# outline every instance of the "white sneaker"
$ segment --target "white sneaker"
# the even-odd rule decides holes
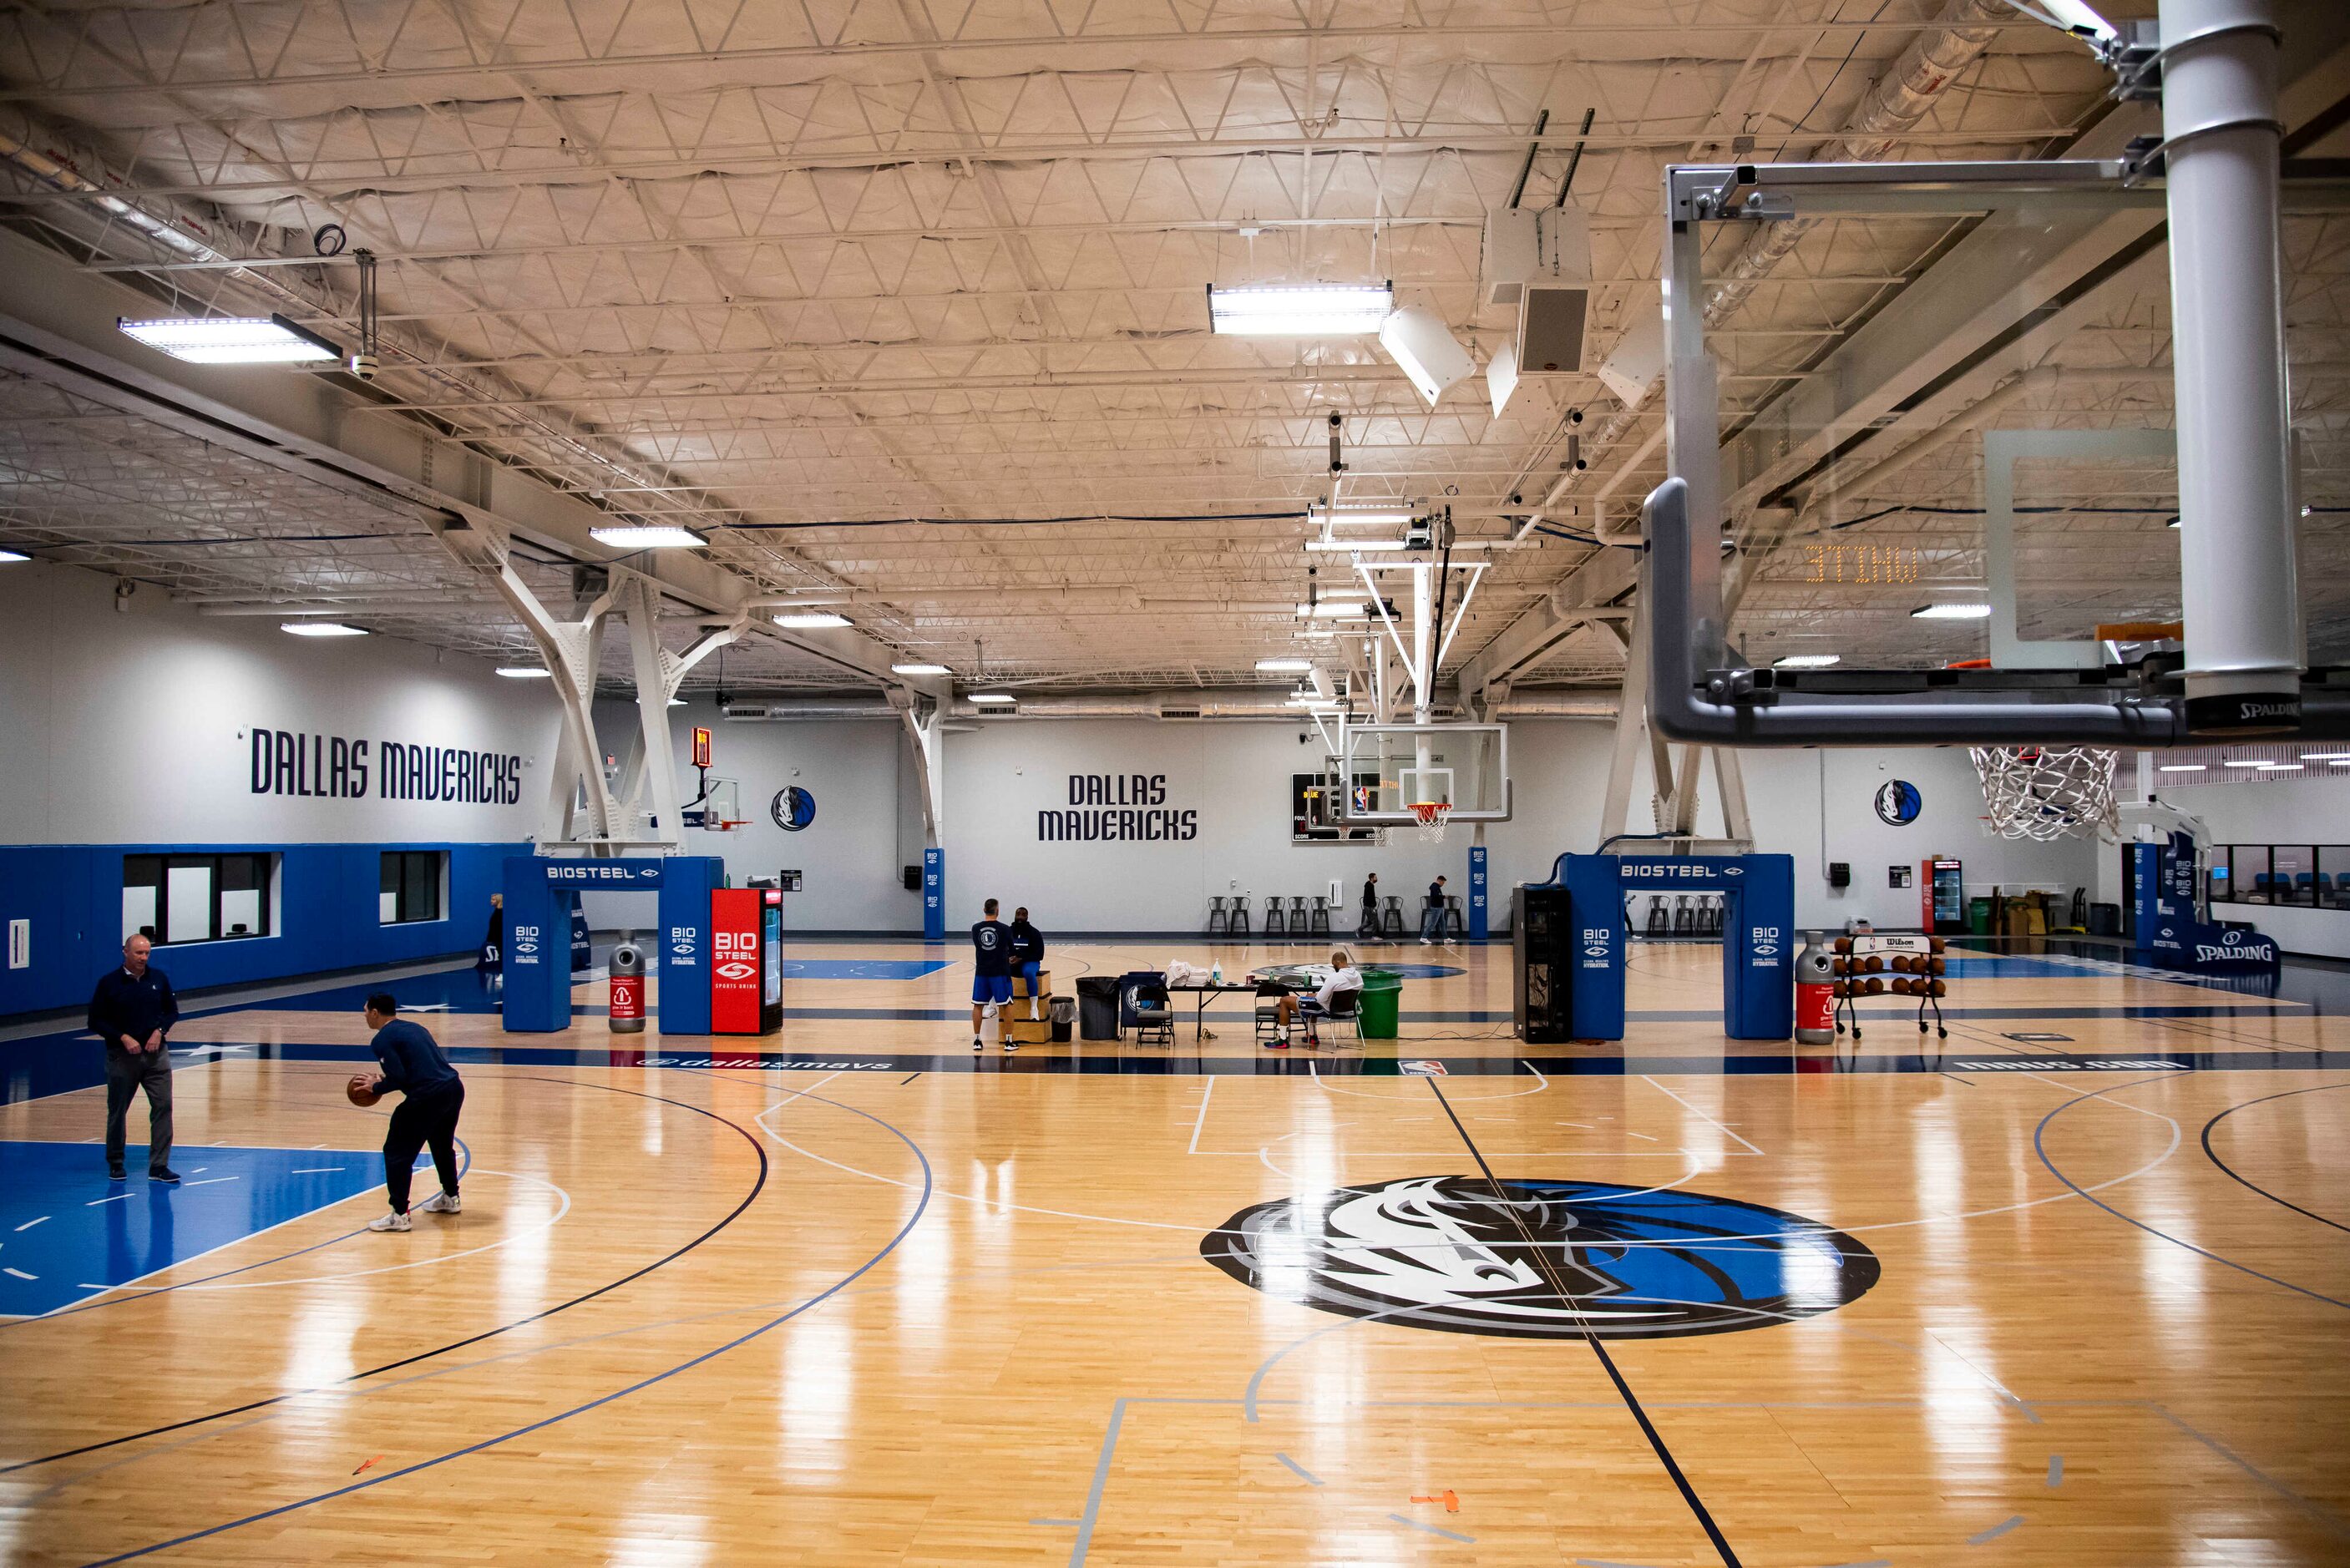
[[[1425,937],[1419,939],[1419,945],[1434,945],[1432,940]]]
[[[407,1232],[412,1230],[412,1220],[407,1213],[388,1213],[367,1225],[367,1230],[376,1232]]]
[[[462,1200],[460,1196],[443,1191],[436,1194],[418,1207],[421,1212],[441,1214],[456,1214],[462,1212]]]

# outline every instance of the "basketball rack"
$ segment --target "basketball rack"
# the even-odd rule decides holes
[[[1930,1008],[1936,1038],[1948,1039],[1939,1000],[1947,992],[1944,938],[1921,935],[1866,935],[1835,937],[1831,960],[1836,1033],[1842,1036],[1847,1026],[1856,1044],[1863,1035],[1856,1002],[1861,997],[1886,994],[1918,997],[1917,1026],[1921,1035],[1928,1032],[1927,1015]]]

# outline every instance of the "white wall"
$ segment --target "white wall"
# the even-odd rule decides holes
[[[2350,844],[2350,777],[2321,777],[2168,787],[2157,774],[2156,794],[2164,802],[2202,820],[2210,830],[2214,846]],[[2215,917],[2246,920],[2274,938],[2285,951],[2350,959],[2350,910],[2217,903],[2210,910]],[[2334,862],[2328,856],[2325,868],[2332,875]]]
[[[143,587],[117,613],[111,577],[35,561],[0,566],[0,844],[296,842],[518,841],[536,832],[556,721],[546,691],[495,677],[488,664],[387,639],[299,639],[265,618],[203,618]],[[386,741],[522,755],[520,801],[505,805],[378,798],[372,753]],[[361,800],[254,793],[249,733],[254,727],[369,740],[369,794]]]

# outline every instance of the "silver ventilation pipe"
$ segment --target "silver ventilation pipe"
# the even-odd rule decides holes
[[[1068,720],[1149,720],[1171,722],[1240,721],[1307,724],[1313,716],[1307,710],[1290,704],[1285,693],[1249,689],[1211,689],[1159,694],[1076,694],[1026,698],[1014,706],[982,706],[957,700],[948,714],[956,721]],[[732,722],[894,720],[899,711],[881,700],[789,698],[730,704],[723,716]],[[1620,710],[1620,695],[1614,691],[1517,689],[1491,710],[1492,719],[1544,717],[1613,719]],[[1440,719],[1453,716],[1449,710],[1437,713]]]

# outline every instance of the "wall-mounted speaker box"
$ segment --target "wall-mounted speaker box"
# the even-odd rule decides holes
[[[1828,879],[1831,886],[1839,888],[1849,887],[1851,882],[1851,874],[1849,863],[1831,862],[1828,867]]]
[[[921,868],[918,866],[909,865],[902,868],[903,886],[906,890],[914,891],[920,890],[922,883]]]
[[[1488,306],[1516,306],[1520,302],[1524,284],[1534,275],[1537,263],[1537,210],[1527,208],[1494,207],[1487,210],[1480,272],[1482,302]]]

